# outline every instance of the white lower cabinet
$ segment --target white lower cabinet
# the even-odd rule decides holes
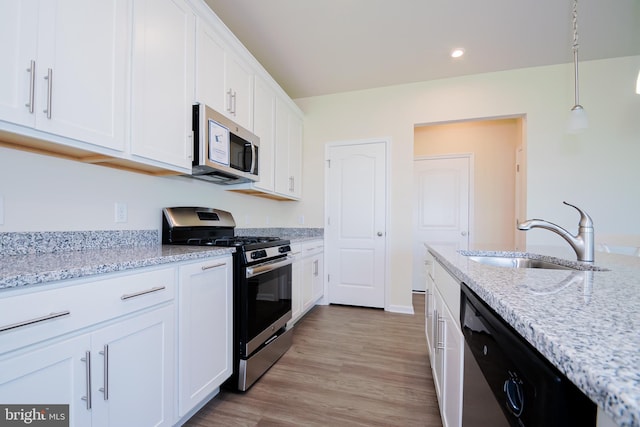
[[[171,426],[174,420],[175,384],[175,308],[173,302],[175,286],[175,268],[165,268],[130,274],[116,274],[104,280],[74,281],[64,287],[33,292],[3,291],[0,295],[0,312],[6,313],[0,325],[0,340],[13,344],[0,346],[0,402],[26,405],[37,404],[69,404],[70,426]],[[39,303],[35,309],[53,313],[37,317],[32,314],[33,307],[31,303]]]
[[[232,257],[230,255],[201,262],[182,265],[179,270],[178,313],[179,330],[178,335],[178,411],[181,418],[219,388],[222,383],[232,374],[233,364],[233,331],[232,327],[233,313]]]
[[[460,284],[427,252],[427,275],[425,307],[425,323],[427,342],[429,350],[434,382],[444,427],[456,427],[461,426],[462,414],[462,403],[464,339],[459,323],[460,291]]]
[[[292,252],[296,259],[293,264],[292,269],[292,320],[288,323],[293,324],[298,320],[318,302],[324,295],[324,241],[319,239],[292,245]]]

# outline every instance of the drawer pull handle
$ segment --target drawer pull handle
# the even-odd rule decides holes
[[[166,289],[166,287],[164,286],[160,286],[156,287],[153,287],[153,288],[138,292],[129,294],[125,294],[121,296],[121,300],[125,300],[143,295],[160,291]]]
[[[0,332],[3,332],[14,329],[29,325],[46,321],[70,315],[70,311],[62,311],[64,312],[53,313],[40,317],[21,322],[8,325],[0,327]]]
[[[204,271],[211,269],[212,269],[224,266],[227,264],[225,263],[218,263],[218,264],[203,266],[200,268]]]

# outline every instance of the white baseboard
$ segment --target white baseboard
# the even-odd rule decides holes
[[[407,306],[395,305],[392,305],[385,307],[385,311],[387,311],[395,313],[408,314],[412,315],[416,313],[414,311],[412,305]]]

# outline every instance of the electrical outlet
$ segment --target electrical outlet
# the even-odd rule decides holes
[[[128,213],[127,212],[127,206],[125,203],[117,202],[115,204],[115,222],[118,223],[123,223],[127,222]]]
[[[0,225],[3,225],[4,223],[4,201],[3,196],[0,195]]]
[[[265,225],[270,225],[270,217],[268,216],[266,216],[265,223]]]
[[[305,219],[304,215],[300,215],[298,218],[298,222],[300,225],[304,225],[305,221]]]

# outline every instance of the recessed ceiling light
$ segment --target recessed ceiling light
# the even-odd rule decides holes
[[[451,51],[451,57],[454,58],[458,58],[463,56],[465,52],[463,48],[457,48]]]

